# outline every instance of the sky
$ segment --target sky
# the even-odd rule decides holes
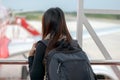
[[[65,11],[77,11],[77,6],[78,0],[1,0],[1,2],[0,0],[1,4],[9,8],[16,10],[21,10],[25,11],[28,10],[26,11],[37,10],[44,11],[51,7],[59,7],[63,9]],[[87,9],[107,9],[120,10],[120,0],[84,0],[84,8]]]

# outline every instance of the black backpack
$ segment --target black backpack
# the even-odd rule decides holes
[[[45,74],[45,80],[98,80],[95,77],[95,75],[92,69],[88,58],[86,54],[79,46],[77,42],[73,40],[70,44],[64,41],[61,41],[59,46],[56,48],[50,51],[45,59],[46,59],[46,62],[47,60],[45,67],[46,65],[45,69],[46,67]],[[48,41],[43,40],[42,42],[47,46]]]

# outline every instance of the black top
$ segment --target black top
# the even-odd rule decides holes
[[[30,76],[31,80],[43,80],[44,78],[45,71],[43,61],[44,56],[46,48],[46,45],[40,41],[39,41],[36,47],[36,51],[34,56],[30,56],[28,57],[29,67]]]

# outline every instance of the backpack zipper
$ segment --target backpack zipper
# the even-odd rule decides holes
[[[59,73],[61,64],[60,62],[58,65],[57,71],[57,75]]]

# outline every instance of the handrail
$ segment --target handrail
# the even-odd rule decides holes
[[[102,9],[84,9],[84,13],[95,14],[112,14],[119,15],[120,14],[120,10],[114,10]]]
[[[21,64],[19,65],[24,64],[28,64],[28,60],[27,59],[17,60],[6,60],[0,59],[0,64],[12,64],[10,65],[15,64],[19,64],[17,65]]]
[[[120,65],[120,60],[90,60],[91,64],[94,65]]]
[[[120,65],[120,60],[90,60],[90,63],[93,65]],[[12,64],[10,65],[15,64],[19,65],[20,63],[20,65],[23,64],[28,64],[28,60],[27,59],[19,60],[6,60],[0,59],[0,64]]]

